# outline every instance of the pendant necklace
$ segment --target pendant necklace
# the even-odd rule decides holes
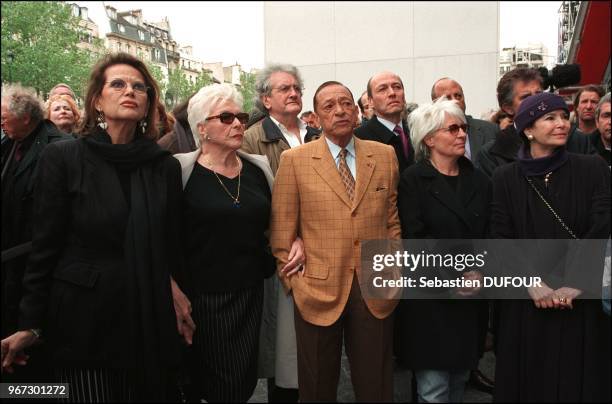
[[[229,197],[232,199],[234,208],[240,208],[240,202],[239,198],[240,196],[241,174],[242,164],[237,155],[236,157],[239,167],[238,180],[237,193],[235,197],[234,196],[225,185],[214,169],[211,161],[204,157],[204,161],[211,167],[211,171],[213,172],[217,179],[220,184]]]
[[[547,173],[544,178],[544,183],[546,188],[548,188],[549,183],[550,181],[550,177],[552,173],[552,170],[551,172]]]

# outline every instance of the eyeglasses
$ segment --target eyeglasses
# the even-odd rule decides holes
[[[124,91],[127,87],[128,83],[121,79],[115,79],[104,84],[109,84],[110,88],[118,92]],[[134,92],[140,94],[146,94],[150,88],[141,82],[135,82],[131,84],[131,86]]]
[[[293,85],[282,85],[275,88],[274,89],[283,94],[284,94],[288,93],[291,89],[295,90],[296,93],[301,94],[302,94],[302,88],[295,84]]]
[[[470,127],[466,124],[459,125],[455,124],[453,124],[446,128],[441,128],[438,130],[442,130],[447,131],[451,134],[455,136],[457,136],[459,132],[460,128],[466,135],[469,128]]]
[[[221,122],[225,124],[232,124],[236,118],[238,119],[241,124],[246,125],[249,120],[249,114],[242,112],[236,114],[229,112],[222,112],[221,114],[213,116],[206,118],[206,121],[214,119],[220,119]]]

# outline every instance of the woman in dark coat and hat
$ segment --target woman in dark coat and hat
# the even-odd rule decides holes
[[[585,271],[573,280],[567,277],[554,281],[552,277],[547,278],[540,288],[529,288],[523,300],[503,300],[499,302],[499,320],[497,354],[495,401],[540,402],[567,401],[579,402],[610,401],[610,321],[603,313],[600,300],[593,297],[590,301],[587,291],[581,286],[588,283],[590,274]],[[491,228],[493,237],[513,239],[607,239],[610,235],[610,172],[604,161],[596,156],[568,153],[565,148],[570,128],[568,109],[563,99],[551,93],[541,93],[524,99],[515,118],[515,125],[524,142],[517,161],[499,168],[494,174]],[[552,271],[552,267],[542,267],[544,274]],[[598,281],[601,288],[601,272]]]

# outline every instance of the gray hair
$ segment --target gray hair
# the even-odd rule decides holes
[[[199,124],[203,123],[210,114],[214,107],[225,101],[230,101],[234,103],[242,110],[243,104],[243,98],[240,92],[232,85],[227,83],[221,84],[211,84],[202,88],[196,93],[192,97],[189,102],[187,110],[189,124],[195,141],[196,147],[200,147],[200,136],[198,128]]]
[[[263,105],[262,96],[270,96],[272,89],[270,81],[271,75],[277,72],[282,72],[290,74],[296,79],[298,86],[302,89],[304,88],[303,81],[296,66],[288,64],[269,64],[257,74],[255,88],[257,95],[255,101],[256,107],[263,111],[267,111],[267,108]]]
[[[601,109],[604,103],[611,103],[611,93],[609,92],[603,96],[600,100],[596,109],[596,119],[599,119]]]
[[[72,89],[68,84],[64,83],[57,83],[49,92],[48,97],[50,98],[58,88],[65,88],[68,90],[69,90],[71,96],[76,102],[76,96],[73,90]]]
[[[2,102],[8,101],[7,109],[18,118],[22,118],[26,115],[29,115],[32,123],[36,124],[44,119],[43,108],[42,102],[37,95],[35,89],[28,87],[24,87],[18,83],[12,83],[2,85],[2,94],[1,96]]]
[[[440,98],[432,103],[424,104],[420,106],[409,115],[408,120],[411,142],[415,151],[415,159],[418,161],[428,159],[430,155],[429,147],[425,144],[424,140],[435,132],[443,127],[447,115],[458,118],[464,123],[466,123],[466,119],[464,114],[458,105],[453,101],[448,100],[444,98]]]

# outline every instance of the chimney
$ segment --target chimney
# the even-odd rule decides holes
[[[111,18],[111,19],[117,19],[117,9],[111,6],[106,6],[106,12],[107,16]]]
[[[142,26],[142,9],[135,9],[137,10],[132,10],[131,13],[134,18],[134,23],[140,26],[141,24]]]

